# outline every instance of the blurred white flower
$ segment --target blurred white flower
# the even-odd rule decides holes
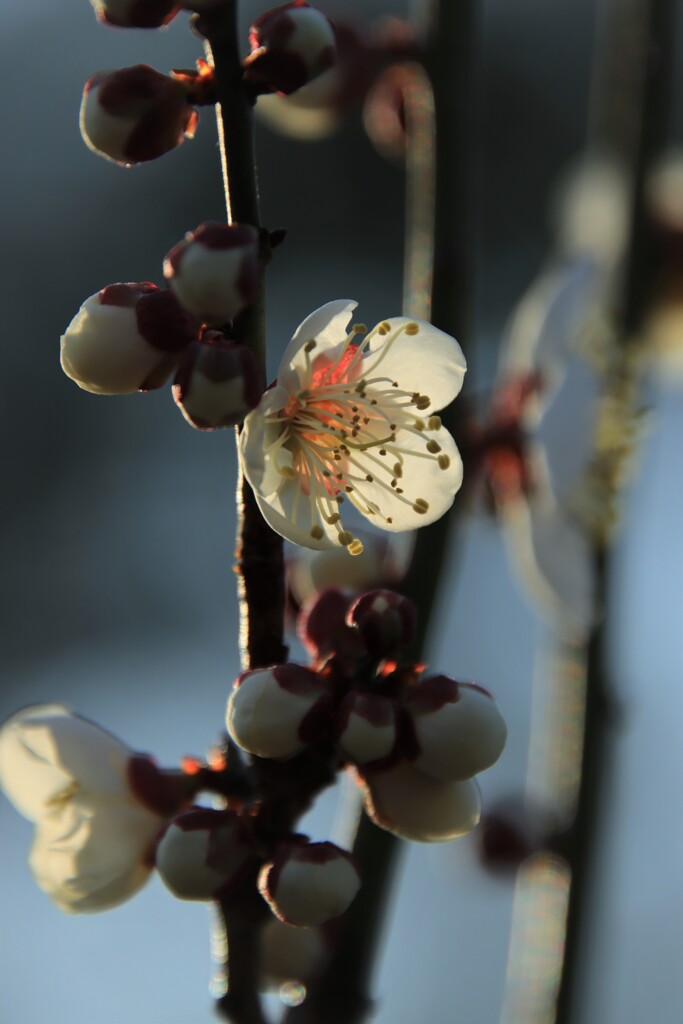
[[[93,723],[54,703],[25,708],[6,721],[0,730],[0,786],[19,812],[37,825],[29,863],[38,885],[62,910],[70,912],[99,911],[125,901],[145,883],[152,868],[151,849],[155,836],[164,820],[164,814],[153,811],[134,795],[131,767],[138,758],[122,742]]]
[[[369,334],[361,324],[346,333],[356,303],[340,299],[319,308],[300,325],[284,354],[275,386],[265,393],[258,407],[246,418],[240,441],[240,461],[264,517],[275,532],[301,546],[320,549],[344,546],[354,555],[362,552],[362,543],[343,525],[342,504],[347,501],[380,528],[391,531],[410,530],[440,518],[450,507],[462,480],[462,463],[455,443],[434,413],[450,403],[460,391],[466,367],[463,353],[455,340],[428,324],[401,317],[381,322]]]

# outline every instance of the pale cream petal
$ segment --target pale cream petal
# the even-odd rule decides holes
[[[283,355],[278,373],[278,383],[291,390],[306,371],[307,362],[304,348],[308,342],[315,340],[316,346],[311,358],[346,342],[346,332],[357,304],[354,300],[332,300],[309,315],[296,330]]]
[[[369,380],[376,376],[385,377],[398,382],[400,388],[407,391],[416,392],[429,397],[431,403],[423,408],[426,414],[444,408],[460,393],[466,369],[466,362],[461,347],[455,339],[426,322],[412,320],[408,317],[396,317],[385,321],[389,328],[388,334],[377,333],[369,340],[361,371],[364,378]],[[408,333],[403,329],[410,324],[418,324],[418,333]]]

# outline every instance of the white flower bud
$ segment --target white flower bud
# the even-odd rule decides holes
[[[232,319],[255,298],[261,275],[259,259],[259,239],[257,230],[250,225],[205,223],[190,233],[167,254],[164,261],[164,274],[180,303],[201,322],[220,325]]]
[[[317,737],[321,720],[327,713],[330,698],[326,686],[315,672],[294,664],[286,664],[244,673],[238,678],[228,702],[226,720],[228,732],[240,748],[260,757],[287,760],[302,751]]]
[[[326,944],[319,930],[312,928],[297,928],[287,924],[273,916],[266,924],[262,932],[261,967],[261,988],[278,988],[288,982],[307,982],[316,971],[326,953]]]
[[[388,698],[376,695],[352,691],[343,700],[337,713],[335,724],[337,737],[337,745],[342,754],[355,764],[362,765],[388,757],[393,751],[397,736],[396,702]]]
[[[421,680],[412,690],[404,704],[413,719],[419,752],[414,762],[416,768],[435,779],[446,782],[468,779],[489,767],[497,761],[505,746],[507,729],[499,709],[492,696],[482,688],[472,684],[463,684],[442,675]]]
[[[331,67],[336,59],[336,44],[334,30],[324,14],[301,0],[266,11],[251,25],[249,39],[253,53],[244,61],[245,79],[261,91],[276,92],[287,95],[302,87]]]
[[[360,888],[360,876],[352,855],[329,842],[281,846],[273,862],[265,865],[259,877],[259,890],[277,917],[288,924],[303,927],[314,927],[339,916],[347,910]]]
[[[137,65],[132,67],[94,75],[86,82],[80,113],[80,129],[85,142],[94,152],[125,166],[155,159],[176,147],[187,137],[193,137],[198,115],[190,103],[186,86],[179,79],[164,75],[145,65]]]
[[[60,705],[44,704],[24,709],[5,722],[0,731],[0,785],[17,810],[37,825],[29,863],[38,886],[65,912],[101,911],[126,900],[144,884],[150,874],[152,842],[165,817],[151,808],[146,797],[144,803],[131,779],[131,764],[143,760],[132,753],[119,739]],[[137,763],[134,774],[139,777],[146,774]]]
[[[229,342],[220,331],[205,331],[200,340],[191,343],[183,352],[173,386],[173,395],[186,420],[197,429],[206,430],[234,426],[242,421],[247,413],[258,404],[264,389],[263,376],[255,356],[247,346]]]
[[[157,28],[169,22],[178,13],[179,7],[171,0],[90,0],[99,20],[107,24],[120,27]]]
[[[179,352],[196,337],[196,328],[188,314],[181,308],[172,294],[148,282],[110,285],[88,298],[67,328],[61,340],[61,364],[65,373],[83,389],[95,394],[125,394],[161,387],[177,365]]]
[[[367,787],[365,802],[366,812],[378,826],[405,839],[424,842],[439,842],[451,840],[470,832],[479,821],[481,806],[478,785],[472,780],[448,783],[440,782],[426,775],[404,760],[390,769],[368,773],[363,776]]]
[[[252,856],[248,833],[241,819],[235,812],[196,807],[180,814],[167,826],[156,847],[156,867],[164,883],[177,898],[188,900],[210,900],[223,896],[245,878]]]

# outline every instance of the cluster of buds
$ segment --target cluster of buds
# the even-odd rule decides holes
[[[312,843],[302,836],[294,835],[277,844],[270,854],[264,852],[251,816],[232,810],[215,810],[194,806],[169,822],[158,840],[155,857],[156,867],[163,881],[177,898],[188,900],[219,900],[226,902],[254,883],[276,917],[287,924],[299,927],[316,927],[344,913],[360,888],[360,876],[351,855],[330,842]]]
[[[65,373],[83,389],[96,394],[126,394],[159,388],[175,373],[173,395],[186,420],[199,429],[206,430],[237,425],[258,403],[264,390],[263,374],[251,349],[228,338],[229,323],[256,297],[264,262],[260,232],[248,225],[207,223],[201,225],[168,253],[163,265],[169,287],[164,290],[149,282],[110,285],[88,298],[67,328],[61,342],[61,362]]]
[[[126,167],[155,159],[176,148],[187,138],[193,137],[198,119],[197,107],[217,102],[212,67],[200,60],[195,71],[176,71],[166,76],[145,64],[96,74],[86,82],[82,101],[80,124],[84,140],[93,151]],[[273,93],[288,95],[307,85],[332,67],[336,58],[335,31],[324,14],[301,0],[265,12],[252,24],[249,36],[251,50],[243,65],[244,88],[251,96]],[[199,31],[203,31],[202,18],[220,17],[218,0],[185,0],[181,5],[168,0],[91,0],[99,19],[106,24],[132,28],[158,28],[166,24],[184,7],[195,12]]]
[[[498,760],[506,740],[506,725],[490,693],[474,683],[460,683],[443,675],[423,677],[422,666],[398,666],[395,660],[414,640],[416,613],[411,601],[391,591],[372,591],[351,602],[342,592],[332,590],[323,593],[303,617],[302,634],[313,655],[313,668],[290,664],[250,671],[239,677],[228,703],[226,720],[229,733],[238,746],[256,757],[288,761],[310,748],[328,744],[341,764],[351,765],[365,792],[365,809],[378,825],[403,837],[423,841],[444,841],[469,832],[477,823],[480,810],[479,792],[474,777]]]

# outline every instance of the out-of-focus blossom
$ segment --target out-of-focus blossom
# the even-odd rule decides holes
[[[451,402],[461,389],[466,366],[458,342],[429,324],[401,317],[381,322],[368,334],[362,324],[345,333],[356,303],[343,300],[326,304],[307,318],[297,330],[282,359],[275,386],[265,393],[258,407],[246,418],[240,441],[240,458],[263,515],[275,532],[299,545],[319,549],[342,546],[359,555],[363,544],[343,523],[343,503],[348,502],[376,525],[388,531],[410,530],[440,518],[449,508],[462,481],[462,464],[455,443],[435,413]]]
[[[187,138],[194,135],[198,115],[191,102],[191,93],[185,81],[178,77],[165,76],[145,64],[96,74],[86,82],[80,113],[80,126],[84,141],[95,152],[119,164],[127,166],[155,159],[175,148]]]
[[[288,554],[286,563],[287,581],[290,597],[296,609],[308,602],[318,594],[332,586],[354,594],[381,586],[391,587],[399,582],[408,570],[415,542],[415,533],[388,534],[359,529],[355,531],[363,546],[363,551],[357,558],[349,559],[344,549],[320,551],[298,547],[292,549]]]
[[[91,722],[76,715],[58,704],[44,704],[27,708],[10,718],[0,729],[0,786],[19,812],[35,823],[36,832],[28,863],[40,888],[65,912],[100,911],[116,905],[131,897],[146,881],[152,868],[153,839],[168,816],[181,805],[182,797],[149,760],[134,754],[118,739]]]
[[[257,359],[249,347],[231,342],[219,331],[209,330],[203,332],[200,339],[189,344],[182,354],[173,385],[173,395],[186,420],[197,429],[210,430],[237,425],[251,409],[257,405],[263,392],[264,381]]]
[[[286,760],[301,752],[317,737],[321,718],[325,716],[329,701],[329,693],[323,680],[312,670],[293,664],[286,664],[245,672],[237,679],[227,705],[226,722],[228,731],[237,745],[248,752],[260,757]]]
[[[302,0],[296,0],[263,13],[250,27],[249,39],[252,52],[243,64],[245,81],[259,90],[289,95],[317,78],[334,64],[336,53],[335,35],[332,26],[323,13]]]
[[[167,23],[177,14],[180,8],[173,0],[90,0],[100,21],[113,26],[139,28],[158,28]]]
[[[275,131],[302,140],[314,140],[326,137],[335,131],[347,113],[361,105],[374,80],[392,63],[413,59],[417,50],[414,32],[409,24],[396,18],[385,18],[361,31],[348,24],[335,22],[336,60],[333,66],[290,96],[266,95],[260,97],[256,107],[257,116]]]
[[[67,328],[61,339],[61,364],[65,373],[84,390],[100,395],[125,394],[157,388],[164,384],[177,365],[180,352],[197,337],[197,326],[171,293],[148,282],[111,284],[88,298]]]
[[[303,927],[315,927],[339,916],[347,910],[360,888],[361,881],[353,856],[330,842],[282,844],[272,862],[265,865],[259,877],[259,889],[275,915],[287,924]]]
[[[202,323],[221,325],[231,320],[255,298],[261,275],[259,260],[259,239],[257,230],[250,225],[211,223],[205,223],[186,235],[185,239],[172,248],[164,259],[164,274],[171,288],[181,304]]]
[[[365,808],[370,817],[378,826],[403,838],[423,842],[443,842],[465,835],[473,829],[479,821],[481,806],[479,790],[476,781],[441,782],[427,775],[405,760],[387,769],[363,772],[362,777],[366,788]]]
[[[155,865],[164,883],[177,898],[189,900],[210,900],[224,897],[244,880],[253,857],[253,851],[248,832],[238,814],[230,810],[215,810],[196,806],[181,813],[168,824],[156,846]]]

